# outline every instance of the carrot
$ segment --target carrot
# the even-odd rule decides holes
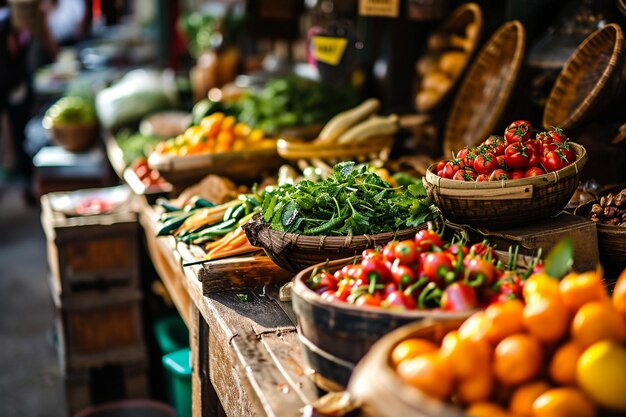
[[[207,260],[213,260],[220,259],[233,256],[240,255],[247,253],[259,251],[260,249],[249,244],[245,244],[235,249],[230,250],[221,252],[218,254],[209,254],[204,258]]]
[[[239,246],[237,245],[231,245],[234,240],[240,239],[240,237],[245,237],[247,238],[241,227],[234,230],[236,231],[231,232],[223,237],[223,238],[219,240],[220,244],[213,246],[209,253],[215,253],[230,247],[233,246]],[[245,240],[241,242],[242,244]]]

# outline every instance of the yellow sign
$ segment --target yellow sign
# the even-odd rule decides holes
[[[398,17],[399,13],[399,0],[359,0],[359,15],[364,16],[373,16],[394,17]]]
[[[338,65],[345,51],[348,41],[346,38],[333,37],[319,36],[312,36],[313,56],[316,60],[334,66]]]

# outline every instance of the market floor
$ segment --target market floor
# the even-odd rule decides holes
[[[56,350],[52,341],[53,311],[47,280],[48,269],[47,265],[45,237],[41,228],[38,207],[26,207],[19,189],[14,184],[0,184],[0,377],[0,417],[49,417],[66,416],[64,390],[57,360]]]

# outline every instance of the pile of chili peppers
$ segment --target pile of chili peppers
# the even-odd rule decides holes
[[[306,283],[310,289],[320,294],[323,299],[332,302],[346,302],[361,306],[375,306],[390,309],[406,310],[427,309],[438,309],[446,311],[462,311],[482,307],[496,301],[522,297],[523,282],[530,273],[541,271],[542,263],[538,254],[527,270],[521,272],[516,269],[517,259],[517,250],[509,249],[509,261],[504,265],[492,247],[485,241],[468,246],[461,240],[444,241],[441,235],[432,230],[420,230],[413,240],[394,241],[377,250],[369,249],[364,250],[361,257],[333,273],[325,269],[314,270]]]

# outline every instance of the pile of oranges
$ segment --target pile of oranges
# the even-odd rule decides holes
[[[626,269],[617,281],[612,297],[607,295],[600,271],[567,274],[560,282],[543,273],[533,274],[526,282],[523,289],[524,301],[510,300],[490,305],[486,310],[474,313],[458,329],[447,333],[439,345],[428,340],[413,338],[402,341],[393,349],[390,360],[399,377],[405,382],[438,399],[452,402],[465,408],[467,415],[481,417],[591,417],[605,414],[610,411],[626,413]]]
[[[155,152],[162,155],[170,155],[183,156],[188,155],[237,151],[261,146],[264,138],[263,130],[252,129],[243,123],[238,123],[235,117],[217,112],[203,118],[200,124],[189,127],[183,134],[159,143],[155,148]],[[271,146],[275,146],[273,141],[268,141]]]

